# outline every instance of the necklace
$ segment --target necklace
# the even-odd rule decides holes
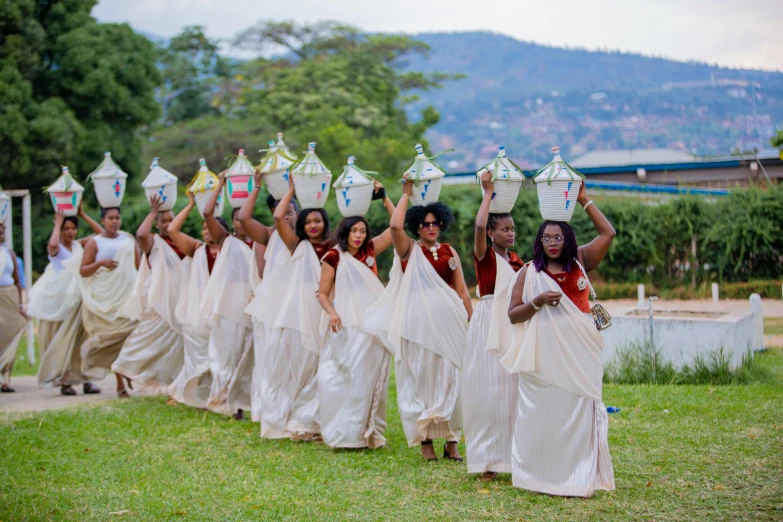
[[[428,249],[431,253],[433,257],[433,258],[436,262],[438,260],[438,256],[437,251],[441,244],[437,243],[436,244]],[[420,241],[419,243],[422,247],[423,245],[422,246]]]

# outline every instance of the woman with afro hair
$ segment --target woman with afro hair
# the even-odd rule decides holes
[[[387,343],[395,355],[396,382],[399,410],[409,447],[420,445],[423,458],[437,461],[432,439],[446,439],[443,457],[461,461],[457,445],[462,431],[462,418],[459,398],[462,360],[464,352],[468,322],[472,313],[471,301],[457,253],[449,244],[438,242],[441,232],[446,231],[455,218],[448,207],[442,203],[415,206],[406,211],[414,183],[406,180],[403,184],[403,194],[393,213],[390,225],[395,257],[388,286],[381,297],[366,314],[368,327]],[[415,240],[405,233],[406,228]]]
[[[508,315],[513,326],[511,340],[501,363],[511,372],[518,374],[518,398],[512,445],[511,465],[513,486],[551,495],[590,497],[595,490],[614,490],[614,476],[608,445],[608,422],[606,408],[601,400],[603,371],[602,362],[603,338],[590,314],[589,297],[593,291],[586,273],[596,268],[606,255],[615,235],[612,225],[588,197],[582,183],[577,199],[593,222],[598,235],[586,245],[578,246],[573,229],[565,222],[546,221],[540,227],[535,240],[533,261],[519,272],[512,291]]]
[[[484,196],[475,220],[474,259],[480,299],[467,332],[467,342],[463,367],[462,398],[464,417],[468,473],[482,473],[481,479],[486,481],[495,478],[498,472],[511,473],[511,442],[516,411],[517,377],[503,369],[498,352],[498,323],[503,322],[510,324],[507,315],[510,287],[516,274],[525,264],[512,250],[515,239],[515,224],[511,215],[489,213],[495,186],[491,180],[492,172],[487,170],[481,176]]]
[[[329,236],[329,220],[324,208],[308,208],[300,210],[293,230],[285,220],[295,193],[293,179],[289,176],[289,190],[278,203],[274,212],[275,229],[286,247],[291,253],[290,279],[285,293],[278,305],[277,316],[272,327],[263,363],[270,374],[270,381],[264,382],[263,398],[260,408],[261,438],[290,438],[294,440],[312,441],[320,438],[320,428],[316,420],[318,410],[317,375],[320,350],[325,332],[321,327],[322,310],[317,296],[321,271],[321,260],[332,246]]]

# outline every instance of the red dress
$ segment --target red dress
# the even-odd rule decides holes
[[[482,260],[480,260],[473,254],[479,292],[481,296],[490,295],[494,294],[494,289],[497,273],[497,260],[496,253],[493,248],[489,247]],[[515,252],[508,251],[509,263],[516,273],[525,265]]]
[[[454,282],[454,271],[449,266],[449,260],[454,256],[448,243],[441,243],[437,251],[438,257],[437,261],[431,252],[419,243],[415,242],[414,248],[417,246],[421,248],[425,257],[430,263],[441,278],[445,282],[453,289],[455,289]],[[402,270],[405,271],[408,261],[402,261]]]
[[[320,262],[323,258],[333,246],[333,244],[330,240],[320,244],[311,243],[314,249]]]
[[[354,257],[359,261],[366,264],[368,258],[373,258],[372,264],[368,265],[375,275],[377,276],[377,265],[375,262],[375,254],[373,241],[369,240],[364,246],[362,246]],[[336,248],[331,248],[322,259],[322,262],[331,265],[336,271],[340,258],[339,253]]]
[[[169,238],[165,238],[161,237],[174,251],[179,257],[181,259],[185,258],[185,254],[182,252],[180,250]]]
[[[254,241],[251,239],[247,240],[239,240],[242,242],[252,249]],[[239,239],[238,237],[237,239]]]
[[[586,284],[586,278],[584,290],[580,290],[578,280],[584,276],[581,269],[574,263],[570,273],[562,273],[554,274],[545,269],[545,273],[551,277],[560,287],[563,293],[584,313],[590,313],[589,294],[589,290]]]
[[[218,254],[213,255],[208,245],[205,244],[207,264],[208,266],[208,272],[211,274],[212,271],[214,266],[217,255]]]

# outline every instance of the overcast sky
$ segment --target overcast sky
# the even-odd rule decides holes
[[[128,22],[137,30],[166,37],[174,35],[187,25],[204,25],[212,38],[228,38],[260,19],[311,21],[331,19],[346,22],[372,32],[417,32],[491,30],[523,40],[557,46],[577,46],[592,49],[617,49],[651,55],[660,55],[678,60],[698,60],[725,66],[783,71],[783,12],[781,0],[588,0],[532,1],[524,0],[100,0],[93,13],[101,21]]]

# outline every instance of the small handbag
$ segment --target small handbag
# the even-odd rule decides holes
[[[576,260],[577,265],[579,266],[585,278],[594,304],[591,308],[590,313],[598,331],[604,330],[612,326],[611,317],[607,310],[601,304],[597,303],[596,295],[586,271],[579,261]]]

